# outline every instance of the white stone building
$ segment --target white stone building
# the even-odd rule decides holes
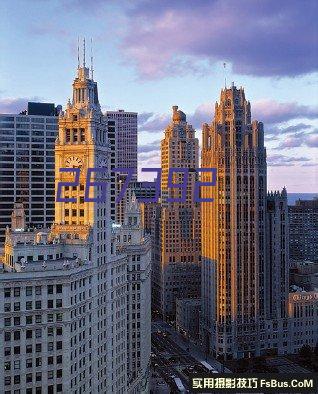
[[[26,226],[23,204],[16,204],[12,219],[11,229],[7,228],[0,278],[0,343],[4,344],[0,352],[0,392],[7,394],[14,392],[37,393],[119,393],[142,392],[141,386],[147,388],[147,375],[150,352],[150,307],[145,301],[150,299],[149,277],[150,273],[149,244],[141,237],[135,236],[140,222],[128,222],[125,230],[128,238],[129,225],[137,226],[131,237],[135,243],[119,250],[113,238],[110,216],[110,193],[108,189],[101,201],[92,201],[102,190],[93,186],[85,198],[87,169],[96,167],[101,170],[93,174],[91,181],[108,182],[110,153],[107,137],[107,125],[98,101],[97,85],[85,64],[78,69],[73,85],[73,99],[67,103],[66,111],[59,116],[59,132],[55,147],[55,187],[57,191],[59,182],[74,181],[74,171],[80,175],[78,185],[62,187],[62,200],[55,203],[55,222],[50,229],[32,230]],[[130,267],[134,256],[140,256],[142,260],[136,281]],[[59,171],[66,167],[70,171]]]

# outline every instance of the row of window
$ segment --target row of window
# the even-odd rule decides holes
[[[33,315],[27,315],[25,318],[25,325],[29,325],[33,324]],[[16,326],[20,326],[21,324],[21,318],[19,317],[14,317],[13,320],[13,325]],[[55,321],[60,323],[63,319],[63,314],[61,313],[56,313],[55,316]],[[47,323],[54,322],[54,314],[47,314]],[[10,318],[6,318],[4,319],[5,323],[5,326],[11,326],[12,320],[11,316]],[[35,318],[35,323],[42,323],[42,315],[36,315]],[[19,333],[17,331],[13,334]],[[14,338],[15,340],[20,338]]]
[[[25,291],[25,295],[28,296],[32,296],[33,294],[37,295],[41,295],[42,293],[42,287],[44,286],[26,286]],[[20,297],[21,293],[21,288],[19,287],[14,287],[13,289],[11,288],[4,288],[4,298],[8,298],[12,296],[12,289],[13,291],[13,296],[16,297]],[[59,284],[55,285],[47,285],[47,294],[54,294],[54,293],[58,294],[62,293],[63,289],[63,285],[62,284]],[[39,260],[43,260],[44,256],[43,255],[39,255]],[[29,259],[28,257],[28,261],[32,261],[33,260],[33,256],[27,256],[31,258]],[[48,255],[48,259],[53,259],[53,255]]]

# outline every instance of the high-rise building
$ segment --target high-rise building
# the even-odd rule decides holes
[[[123,110],[119,110],[117,111],[106,111],[105,115],[109,125],[109,141],[111,146],[112,168],[127,168],[133,171],[132,181],[137,181],[137,163],[138,123],[137,118],[138,114],[134,112],[127,112]],[[124,219],[125,205],[125,198],[116,204],[115,201],[115,196],[119,193],[126,178],[126,174],[118,172],[117,174],[111,173],[111,189],[112,193],[111,197],[112,205],[111,207],[112,215],[111,219],[115,222],[119,223],[123,223]]]
[[[116,250],[119,254],[126,253],[128,262],[127,275],[128,286],[127,303],[127,366],[128,384],[131,392],[139,393],[144,392],[148,392],[149,383],[149,379],[151,343],[151,304],[149,298],[151,291],[151,240],[149,236],[145,234],[141,220],[141,210],[134,194],[130,200],[125,207],[124,223],[121,225],[114,225],[113,233],[116,238]]]
[[[0,205],[0,246],[4,243],[6,226],[10,226],[10,216],[15,202],[23,202],[27,222],[37,227],[48,227],[54,220],[54,145],[58,128],[58,118],[54,104],[38,103],[29,103],[28,110],[23,112],[26,114],[0,114],[0,188],[1,192]]]
[[[216,187],[202,187],[202,195],[206,198],[214,198],[213,202],[201,203],[202,239],[202,296],[203,330],[204,339],[213,354],[228,357],[252,356],[260,353],[260,328],[265,317],[265,249],[266,191],[266,154],[264,146],[263,124],[256,121],[251,122],[250,104],[245,98],[245,94],[243,88],[237,89],[233,84],[231,88],[226,88],[221,91],[220,102],[215,104],[215,116],[210,126],[205,124],[203,128],[202,167],[217,168],[217,176]],[[211,181],[211,175],[205,172],[202,177],[204,181]]]
[[[293,260],[305,260],[314,261],[318,259],[318,198],[311,200],[298,200],[294,206],[289,206],[290,237],[290,258]]]
[[[186,122],[186,115],[174,105],[171,122],[165,130],[165,135],[161,143],[161,166],[162,170],[161,187],[161,203],[154,221],[155,226],[152,232],[153,242],[153,254],[154,258],[153,265],[152,287],[154,308],[160,310],[165,319],[175,319],[176,305],[176,299],[185,298],[195,298],[200,296],[200,217],[199,204],[194,201],[194,185],[198,177],[196,170],[198,166],[198,140],[195,136],[195,131],[191,125]],[[186,189],[174,188],[169,185],[169,175],[174,184],[186,181],[186,175],[181,169],[188,169],[188,176]],[[172,174],[173,169],[177,171]]]
[[[110,168],[110,154],[107,136],[107,123],[100,109],[96,83],[85,64],[78,69],[73,85],[73,99],[67,103],[66,111],[59,116],[59,131],[55,147],[55,179],[57,191],[59,182],[74,181],[75,173],[79,173],[79,185],[62,187],[62,201],[55,202],[55,222],[50,229],[32,229],[27,227],[22,203],[16,204],[12,217],[11,229],[7,228],[4,255],[2,259],[0,285],[0,342],[5,345],[0,353],[0,392],[22,391],[29,394],[35,392],[80,392],[84,393],[93,392],[139,393],[142,386],[147,388],[150,346],[149,305],[144,301],[150,298],[149,281],[150,269],[149,244],[139,232],[139,224],[136,213],[130,212],[134,219],[128,219],[123,241],[128,247],[118,248],[112,234],[112,227],[110,219],[110,190],[106,188],[104,196],[101,187],[91,187],[85,198],[86,186],[86,176],[89,168],[101,168],[92,174],[91,181],[108,183]],[[130,333],[127,327],[132,327],[136,338],[130,343]],[[101,201],[97,202],[91,199],[102,195]],[[69,172],[61,172],[60,168],[69,168]],[[131,224],[133,233],[128,233]]]
[[[289,231],[288,216],[287,193],[285,187],[281,192],[277,191],[268,193],[267,198],[266,229],[266,252],[267,250],[266,261],[266,315],[268,319],[282,319],[287,317],[287,310],[286,306],[288,302],[289,290]]]

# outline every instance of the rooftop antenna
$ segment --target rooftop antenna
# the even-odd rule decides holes
[[[85,37],[83,40],[83,65],[84,69],[86,65],[86,54],[85,41]]]
[[[93,64],[93,41],[91,37],[91,78],[93,81],[93,71],[94,73]]]
[[[78,70],[80,67],[80,56],[79,41],[79,36],[77,39],[77,54],[78,66]]]
[[[224,71],[224,78],[225,90],[226,88],[226,64],[224,61],[223,65]]]

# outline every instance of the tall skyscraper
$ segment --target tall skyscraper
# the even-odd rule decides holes
[[[105,115],[109,125],[109,140],[111,147],[111,154],[112,168],[118,167],[123,168],[130,168],[134,173],[132,181],[137,181],[137,152],[138,134],[137,113],[133,112],[126,112],[122,109],[117,111],[106,111]],[[112,215],[111,219],[118,223],[123,223],[124,219],[125,205],[125,201],[123,198],[119,203],[115,204],[115,195],[118,195],[127,175],[121,173],[111,174],[111,175],[111,197],[112,205],[111,207]]]
[[[15,202],[23,202],[27,222],[38,227],[48,227],[54,220],[54,145],[58,128],[58,118],[53,104],[39,103],[29,103],[27,114],[0,114],[0,187],[1,191],[0,206],[0,246],[4,243],[6,226],[10,226],[10,216]]]
[[[307,260],[314,261],[318,259],[318,198],[311,200],[298,200],[294,206],[289,206],[290,236],[290,258],[293,260]]]
[[[186,115],[174,105],[171,122],[166,129],[164,138],[161,142],[161,166],[162,170],[161,187],[161,203],[155,219],[155,227],[152,232],[153,240],[154,255],[153,268],[153,294],[154,308],[158,308],[166,319],[175,319],[176,299],[196,297],[200,296],[200,213],[198,203],[194,202],[194,184],[198,177],[196,170],[198,166],[198,140],[195,136],[195,131],[191,125],[186,122]],[[168,183],[170,170],[186,168],[189,174],[186,188],[182,192],[180,189],[171,187]],[[178,171],[171,177],[174,183],[181,183],[186,179],[184,173]],[[184,198],[182,202],[170,201],[166,199],[180,199],[184,192]]]
[[[287,193],[285,188],[280,192],[276,191],[267,194],[266,231],[266,249],[267,253],[266,258],[266,315],[268,319],[281,319],[287,317],[287,310],[286,306],[288,302],[289,290],[289,231],[288,216]]]
[[[0,392],[22,391],[28,394],[44,391],[51,394],[59,392],[102,393],[139,393],[143,387],[147,392],[150,340],[150,310],[145,300],[149,300],[150,262],[149,242],[144,237],[139,227],[138,214],[132,209],[121,241],[127,248],[118,246],[113,236],[110,218],[110,190],[106,189],[102,201],[96,202],[89,200],[102,194],[101,187],[91,187],[85,198],[86,175],[89,168],[100,168],[100,172],[92,173],[91,181],[109,182],[110,154],[107,136],[107,125],[98,101],[97,85],[85,65],[79,66],[73,85],[73,99],[67,103],[66,112],[59,115],[59,131],[55,149],[55,178],[57,191],[59,182],[74,181],[75,172],[79,172],[79,185],[62,187],[62,197],[70,200],[55,202],[55,221],[50,230],[27,228],[23,204],[16,204],[12,217],[11,229],[7,228],[4,256],[1,256],[0,297],[0,342],[4,345],[0,353]],[[60,168],[69,168],[70,172],[61,172]],[[131,341],[129,328],[133,329],[133,340]],[[133,230],[129,234],[130,224]]]
[[[260,354],[260,326],[265,316],[265,224],[266,202],[266,154],[264,146],[263,124],[256,121],[251,122],[250,104],[245,98],[244,90],[233,87],[221,90],[220,102],[215,104],[215,116],[211,124],[203,126],[202,167],[217,168],[217,178],[216,187],[202,187],[202,196],[213,198],[214,202],[201,203],[202,227],[202,308],[204,319],[203,323],[204,335],[207,345],[213,354],[231,357],[239,357]],[[205,180],[211,180],[211,176],[207,173],[201,177]]]

